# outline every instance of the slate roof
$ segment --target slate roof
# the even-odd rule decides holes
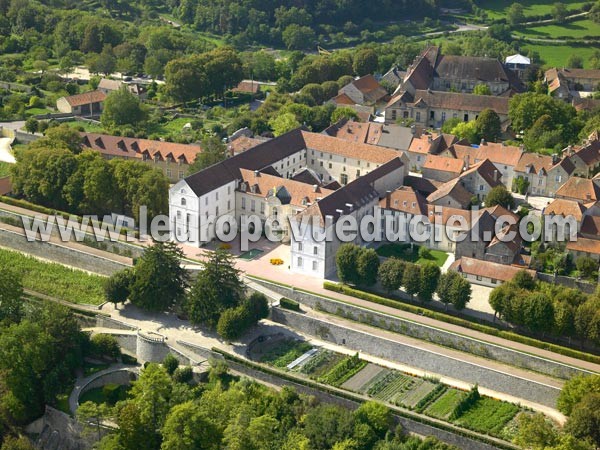
[[[442,55],[438,60],[435,69],[435,73],[438,77],[468,80],[478,80],[484,82],[495,82],[500,81],[509,82],[509,76],[506,69],[501,62],[496,59],[470,56]]]
[[[319,217],[321,225],[324,225],[327,216],[331,216],[334,223],[342,216],[362,207],[379,198],[380,194],[375,190],[374,185],[375,181],[396,170],[403,166],[403,164],[400,158],[395,158],[366,174],[356,179],[310,206],[296,216],[301,217],[305,215]]]

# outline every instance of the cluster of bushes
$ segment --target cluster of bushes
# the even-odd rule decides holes
[[[343,244],[338,250],[336,257],[337,270],[338,276],[342,282],[366,287],[373,286],[378,280],[388,293],[393,293],[402,287],[413,298],[416,294],[423,302],[431,301],[436,291],[441,301],[447,305],[452,303],[457,310],[464,309],[470,299],[471,289],[469,282],[455,272],[448,272],[442,275],[439,267],[433,261],[420,265],[393,258],[389,258],[381,264],[376,250],[363,248],[353,244]],[[426,257],[429,250],[421,247],[418,255]]]
[[[119,345],[115,337],[108,334],[100,333],[92,336],[90,340],[90,352],[93,356],[100,357],[107,357],[114,360],[118,359],[121,355],[121,350]]]
[[[217,325],[217,331],[222,338],[231,341],[240,337],[251,327],[255,325],[262,319],[268,317],[269,308],[267,299],[263,294],[254,292],[238,306],[233,308],[225,309],[219,318]]]
[[[512,341],[551,351],[563,355],[595,363],[600,363],[600,357],[595,355],[570,348],[536,339],[510,331],[503,330],[498,327],[483,324],[478,320],[471,317],[466,318],[462,318],[400,302],[374,294],[370,293],[341,284],[328,282],[324,282],[323,287],[328,290],[341,293],[382,305],[420,315],[452,324],[460,326],[487,334],[491,336],[497,336]]]
[[[280,306],[283,308],[295,311],[300,311],[300,304],[297,302],[293,300],[286,298],[281,298],[280,301]]]
[[[14,195],[51,208],[78,214],[101,214],[120,213],[139,218],[140,206],[147,206],[149,218],[168,211],[168,194],[169,182],[161,171],[153,168],[139,161],[116,159],[107,162],[98,152],[81,151],[81,138],[78,132],[65,125],[50,130],[45,137],[34,142],[26,149],[16,152],[16,163],[12,170],[12,182]]]
[[[519,271],[512,280],[495,288],[490,295],[489,302],[496,313],[503,319],[515,325],[526,328],[533,333],[551,333],[556,336],[571,338],[577,336],[582,342],[589,340],[600,345],[600,293],[596,292],[593,296],[587,295],[578,290],[534,280],[526,271]]]
[[[180,367],[178,359],[170,353],[165,357],[162,363],[163,366],[167,372],[176,383],[188,383],[192,381],[193,377],[193,371],[191,366],[186,366]]]

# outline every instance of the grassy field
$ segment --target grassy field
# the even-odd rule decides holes
[[[0,178],[3,177],[8,176],[10,173],[10,168],[12,164],[0,161]]]
[[[30,108],[25,111],[26,116],[32,116],[36,115],[47,114],[57,112],[46,108]]]
[[[542,38],[555,39],[567,36],[571,38],[582,38],[588,36],[600,36],[600,24],[596,23],[591,20],[579,20],[563,24],[550,24],[534,27],[520,28],[514,31],[516,34],[534,38]]]
[[[17,252],[0,249],[0,267],[10,267],[17,271],[23,278],[23,286],[27,289],[78,304],[87,304],[98,305],[104,302],[103,277],[89,274],[85,272],[68,268],[59,264],[44,262]]]
[[[114,406],[115,401],[111,402],[106,397],[104,389],[101,387],[99,388],[95,388],[88,391],[81,395],[79,402],[81,404],[89,401],[93,402],[97,404],[108,404]],[[118,401],[125,400],[128,392],[130,388],[129,386],[118,386],[118,391],[116,395]]]
[[[447,253],[437,250],[430,250],[430,257],[426,258],[419,257],[419,246],[414,245],[412,251],[409,244],[398,244],[394,243],[383,245],[376,249],[377,255],[385,257],[394,257],[418,264],[422,264],[426,262],[433,262],[441,267],[445,262],[448,256]]]
[[[490,19],[496,19],[505,17],[508,9],[514,1],[512,0],[488,0],[479,3],[479,6],[486,10]],[[525,16],[538,16],[552,13],[551,12],[554,1],[534,0],[522,0],[519,2],[524,8],[524,12]],[[569,10],[579,10],[586,2],[575,0],[563,0],[562,3],[566,5]]]
[[[545,66],[561,67],[565,66],[568,59],[572,54],[580,55],[583,59],[585,68],[590,68],[590,59],[594,53],[596,51],[600,49],[600,47],[586,46],[575,46],[563,44],[562,45],[554,44],[535,44],[525,43],[521,45],[522,51],[526,51],[530,50],[538,53],[543,61],[541,61]]]
[[[96,133],[103,133],[105,128],[101,125],[80,120],[76,120],[72,121],[64,122],[70,126],[77,129],[82,128],[85,132]]]

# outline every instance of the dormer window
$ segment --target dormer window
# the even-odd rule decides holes
[[[187,199],[183,198],[181,200],[181,206],[186,206],[186,200]]]

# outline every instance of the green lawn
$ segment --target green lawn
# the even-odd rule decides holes
[[[514,3],[514,0],[484,0],[477,5],[486,10],[490,19],[496,19],[506,17],[507,9]],[[524,12],[525,16],[538,16],[551,13],[554,1],[534,0],[522,0],[518,2],[524,7]],[[575,0],[563,0],[562,3],[566,5],[569,10],[576,10],[581,9],[586,2]]]
[[[376,249],[377,255],[384,257],[394,257],[418,264],[422,264],[426,262],[433,262],[440,267],[444,264],[448,256],[447,253],[437,250],[430,250],[430,254],[428,258],[419,257],[419,246],[414,244],[411,252],[410,244],[402,244],[392,243],[390,244],[385,244]]]
[[[559,25],[560,24],[549,24],[541,26],[522,28],[515,30],[516,34],[522,35],[533,38],[543,38],[554,39],[567,37],[576,39],[593,36],[600,37],[600,25],[591,20],[579,20]]]
[[[10,174],[10,168],[12,165],[12,164],[0,161],[0,178],[7,176]]]
[[[117,402],[111,402],[107,399],[105,391],[102,387],[98,388],[93,388],[81,395],[79,402],[81,404],[90,401],[98,404],[102,404],[106,403],[112,406]],[[117,401],[125,400],[127,396],[130,386],[118,386],[116,395]]]
[[[80,120],[76,120],[72,121],[64,122],[70,126],[77,129],[82,128],[85,132],[94,133],[104,133],[105,131],[102,125]]]
[[[27,117],[37,115],[47,114],[57,112],[47,108],[30,108],[25,111],[25,114]]]
[[[46,262],[12,251],[0,249],[0,268],[10,267],[16,270],[23,278],[23,286],[27,289],[78,304],[87,304],[98,305],[104,302],[104,291],[103,287],[104,277],[69,268],[59,264]]]
[[[83,366],[84,374],[86,377],[106,369],[109,367],[109,363],[95,364],[87,362],[84,362]]]
[[[589,68],[589,62],[594,52],[600,49],[600,46],[596,47],[590,46],[577,46],[562,44],[563,45],[553,44],[540,44],[522,43],[522,52],[529,50],[536,52],[540,55],[543,64],[554,67],[561,67],[565,66],[568,59],[572,54],[580,55],[583,59],[585,68]]]

